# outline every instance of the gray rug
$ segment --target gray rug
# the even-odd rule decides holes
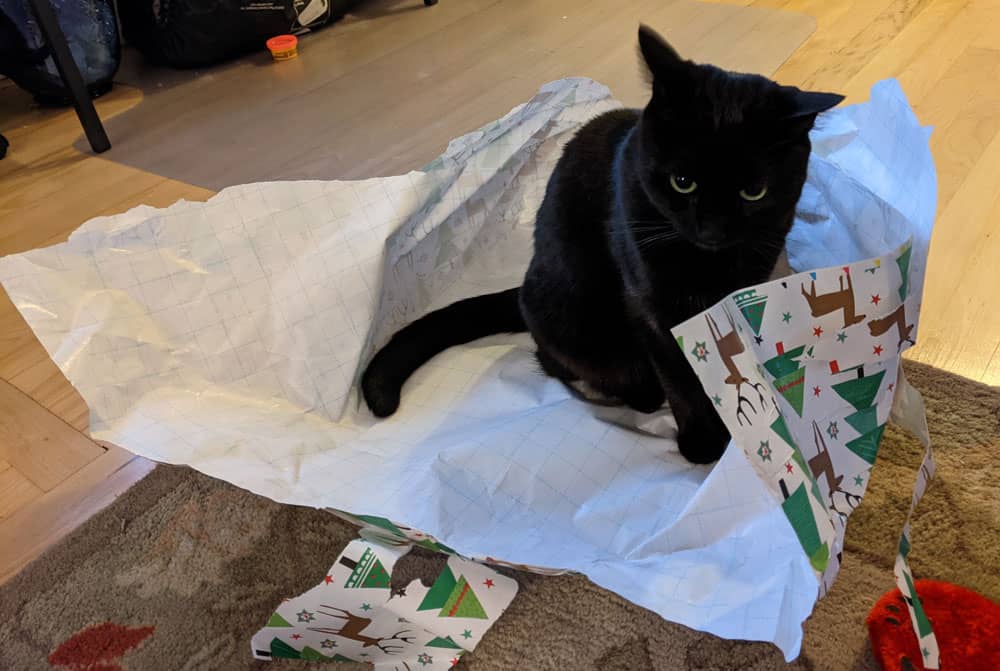
[[[255,662],[250,657],[250,639],[284,597],[295,596],[318,583],[355,530],[326,512],[275,503],[183,467],[162,466],[0,589],[0,667],[24,671],[54,667],[68,671],[281,669],[302,668],[350,671],[363,667],[293,661]],[[511,669],[765,671],[777,669],[877,671],[866,640],[865,618],[879,595],[893,588],[892,566],[899,530],[909,502],[913,476],[923,451],[917,442],[890,425],[865,499],[850,521],[843,568],[835,586],[808,621],[802,658],[788,667],[770,644],[725,641],[666,621],[576,576],[548,577],[519,573],[520,594],[474,652],[463,657],[458,668],[473,671],[507,671]],[[994,494],[1000,471],[1000,392],[925,366],[907,364],[907,378],[924,393],[939,473],[922,503],[913,527],[911,565],[917,577],[955,582],[1000,602],[1000,499]],[[431,557],[398,563],[402,584],[425,572],[436,576]]]

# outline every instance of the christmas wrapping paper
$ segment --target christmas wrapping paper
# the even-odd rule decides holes
[[[456,665],[463,654],[474,649],[485,633],[517,594],[517,583],[483,565],[453,556],[430,585],[417,580],[407,585],[394,585],[391,578],[395,564],[411,546],[356,540],[349,543],[317,586],[298,597],[282,602],[252,641],[253,655],[259,659],[287,658],[317,661],[350,661],[371,663],[377,669],[400,671],[444,671]]]
[[[899,387],[902,399],[918,401],[920,395],[901,378],[900,353],[914,344],[921,297],[912,289],[922,283],[923,269],[912,266],[913,244],[909,241],[893,253],[866,261],[794,275],[733,293],[729,298],[671,330],[739,447],[767,488],[776,496],[817,577],[822,595],[831,587],[839,569],[847,519],[863,498]],[[906,597],[928,668],[938,668],[938,646],[916,595],[906,561],[909,546],[908,527],[902,533],[896,572],[900,589]],[[911,509],[918,503],[934,468],[925,429],[916,432],[928,449]],[[902,424],[921,426],[923,407],[901,401],[897,414],[905,415]]]
[[[256,183],[226,189],[205,203],[178,203],[164,210],[145,207],[88,221],[63,244],[0,259],[0,281],[50,355],[91,407],[91,434],[158,461],[184,464],[282,502],[327,508],[365,522],[365,539],[411,541],[469,557],[554,571],[572,570],[671,620],[730,638],[773,641],[791,660],[801,647],[802,624],[835,569],[840,522],[830,521],[829,480],[804,489],[818,531],[801,542],[798,527],[807,469],[794,459],[787,506],[777,477],[790,447],[773,425],[780,409],[791,439],[807,460],[818,450],[812,425],[784,406],[798,402],[770,388],[796,364],[807,366],[802,418],[813,417],[832,459],[836,509],[848,513],[867,477],[865,458],[836,450],[883,425],[893,392],[900,399],[899,346],[892,323],[881,336],[881,368],[837,352],[864,339],[869,319],[887,319],[893,300],[904,304],[913,339],[937,189],[927,139],[895,81],[876,85],[869,102],[824,113],[814,129],[809,175],[786,251],[793,269],[816,272],[816,280],[791,279],[785,299],[769,287],[711,314],[721,339],[735,323],[745,350],[732,361],[756,385],[739,384],[757,414],[733,395],[736,385],[705,377],[709,395],[718,394],[723,412],[746,408],[748,437],[767,428],[771,460],[763,462],[737,422],[738,445],[713,466],[692,466],[677,454],[670,412],[646,417],[585,405],[538,371],[528,336],[494,338],[447,351],[420,370],[407,386],[399,413],[377,422],[359,401],[355,383],[371,353],[404,324],[454,300],[518,285],[530,257],[534,215],[562,145],[588,118],[618,106],[605,87],[586,79],[554,81],[504,118],[451,142],[443,155],[419,172],[355,182]],[[884,371],[875,395],[848,420],[844,397],[834,389],[864,362],[864,378]],[[858,324],[836,324],[834,311],[807,315],[809,296],[822,303],[848,281],[849,272]],[[686,353],[704,342],[702,368],[714,366],[715,345],[704,319],[683,339]],[[759,345],[747,336],[755,298],[766,294]],[[899,250],[909,242],[909,282],[901,298]],[[787,325],[779,305],[787,299],[800,302]],[[831,355],[844,373],[829,371]]]

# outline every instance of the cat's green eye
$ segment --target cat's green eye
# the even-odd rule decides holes
[[[740,190],[739,194],[745,201],[754,202],[763,199],[767,192],[767,185],[763,185],[752,191],[746,189]]]
[[[673,189],[679,193],[684,194],[689,194],[696,190],[697,184],[694,180],[688,177],[684,176],[670,175],[670,183]]]

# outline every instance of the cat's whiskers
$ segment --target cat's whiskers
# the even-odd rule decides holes
[[[784,247],[783,244],[775,240],[769,240],[765,239],[757,241],[758,243],[749,246],[745,248],[752,256],[768,264],[774,264]]]
[[[661,231],[673,231],[675,232],[673,228],[669,226],[644,226],[640,227],[631,227],[630,229],[633,233],[638,232]]]
[[[629,219],[627,220],[623,220],[622,223],[631,225],[632,224],[657,224],[664,227],[668,226],[672,226],[671,222],[666,219],[640,220],[634,219]]]
[[[772,254],[776,253],[780,254],[785,247],[785,243],[784,239],[769,239],[765,238],[761,243],[753,248],[766,254]]]
[[[640,250],[647,248],[657,243],[678,239],[680,236],[676,231],[671,230],[640,239],[636,241],[636,247]]]

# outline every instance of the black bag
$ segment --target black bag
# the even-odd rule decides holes
[[[267,39],[274,36],[318,27],[341,18],[357,0],[123,0],[119,7],[123,32],[127,43],[138,48],[151,63],[181,68],[200,67],[220,62],[257,50],[263,50]]]
[[[72,99],[59,74],[32,10],[27,0],[0,0],[0,72],[33,95],[40,104],[69,105]],[[88,90],[95,97],[110,90],[121,59],[121,47],[112,0],[49,0]]]

